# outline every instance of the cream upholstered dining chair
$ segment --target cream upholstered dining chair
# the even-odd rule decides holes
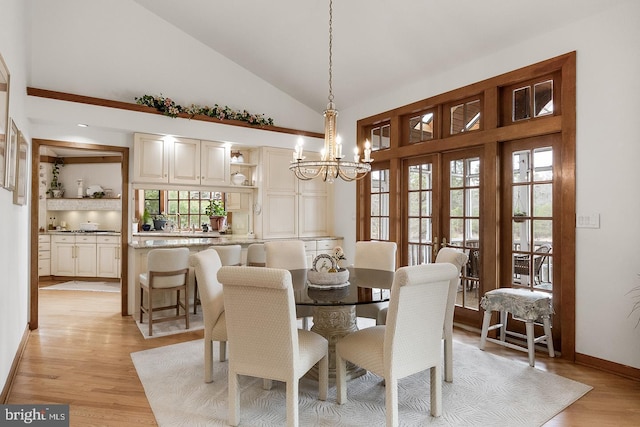
[[[363,268],[392,271],[396,270],[396,258],[397,244],[394,242],[380,241],[357,241],[355,247],[354,268]],[[377,325],[384,324],[384,314],[381,315],[381,310],[384,310],[388,305],[387,301],[382,303],[356,305],[356,316],[359,317],[375,319]]]
[[[217,251],[221,261],[222,266],[237,266],[241,265],[242,253],[242,248],[240,244],[236,245],[216,245],[208,247]]]
[[[458,271],[458,276],[452,279],[450,284],[443,330],[444,350],[445,381],[449,382],[453,382],[453,322],[457,292],[460,281],[460,274],[468,259],[468,255],[461,251],[453,248],[443,247],[439,251],[436,257],[435,263],[449,263],[454,265]]]
[[[186,329],[189,329],[188,288],[189,264],[189,248],[176,248],[154,249],[149,251],[147,259],[147,272],[139,274],[140,300],[140,323],[143,323],[143,313],[147,314],[149,326],[149,337],[153,332],[153,324],[156,323],[184,318]],[[160,292],[176,292],[176,303],[154,307],[154,297]],[[175,309],[175,315],[158,318],[154,318],[154,312]],[[147,305],[144,304],[144,298],[145,290],[147,295]],[[184,314],[180,316],[180,308],[184,309]],[[184,300],[179,294],[184,290]]]
[[[230,352],[232,356],[229,360],[229,423],[234,426],[238,425],[240,418],[240,393],[238,381],[239,374],[266,379],[286,382],[287,426],[298,426],[298,380],[319,361],[319,400],[326,400],[328,388],[328,343],[325,338],[311,331],[296,329],[295,303],[291,275],[287,270],[257,267],[222,267],[218,273],[218,279],[223,285],[223,292]]]
[[[266,267],[271,268],[279,268],[288,270],[301,269],[308,269],[307,260],[304,242],[300,240],[277,240],[275,241],[269,241],[264,243],[266,258]],[[296,307],[297,318],[302,318],[302,325],[303,329],[309,329],[309,318],[313,316],[313,311],[311,307]]]
[[[266,266],[266,254],[265,249],[263,243],[253,243],[248,246],[247,251],[247,257],[246,264],[247,266],[264,267]]]
[[[451,280],[447,302],[447,309],[443,329],[444,351],[445,381],[449,382],[453,382],[453,322],[458,285],[461,281],[459,276]],[[460,273],[467,262],[468,256],[463,252],[454,248],[444,247],[438,253],[436,257],[435,263],[449,263],[454,265]],[[388,309],[384,308],[379,315],[381,324],[385,324]]]
[[[235,266],[237,265],[241,265],[241,257],[242,249],[241,245],[215,245],[208,248],[209,249],[213,249],[218,253],[222,266],[231,265]],[[197,283],[197,279],[194,284],[194,315],[197,309],[197,304],[201,303],[199,296],[198,281]]]
[[[222,266],[218,252],[212,249],[207,249],[190,255],[190,264],[194,268],[196,279],[199,284],[203,311],[204,329],[204,372],[205,382],[213,382],[213,341],[219,341],[219,360],[223,363],[226,359],[226,347],[227,341],[226,318],[224,308],[223,288],[217,279],[217,272]]]
[[[347,403],[346,362],[349,361],[384,378],[385,386],[386,426],[398,426],[398,380],[426,369],[430,369],[430,414],[436,417],[441,415],[442,409],[441,341],[450,281],[458,276],[458,271],[453,265],[446,263],[438,264],[434,263],[400,268],[395,273],[391,292],[386,325],[380,325],[360,330],[345,336],[336,343],[337,399],[339,404]]]

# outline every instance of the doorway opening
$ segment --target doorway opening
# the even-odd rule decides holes
[[[86,161],[97,163],[104,162],[107,156],[119,156],[122,185],[120,213],[119,217],[120,239],[119,243],[121,315],[128,315],[128,240],[129,222],[128,218],[129,206],[129,148],[96,144],[89,144],[64,141],[45,140],[33,138],[32,143],[31,163],[30,254],[31,263],[30,274],[30,315],[29,326],[31,330],[38,328],[38,291],[39,287],[38,250],[38,240],[41,226],[40,221],[41,211],[46,205],[46,195],[41,194],[41,181],[46,180],[45,176],[40,178],[41,150],[45,147],[67,153],[72,152],[81,153],[86,157]]]

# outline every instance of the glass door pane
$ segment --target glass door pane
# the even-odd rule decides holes
[[[525,287],[531,289],[553,291],[553,257],[552,253],[553,243],[553,147],[547,146],[517,150],[511,153],[512,165],[512,225],[511,229],[512,243],[512,281],[514,287]]]
[[[407,222],[407,265],[417,265],[431,262],[434,257],[434,243],[433,216],[434,212],[433,185],[433,176],[434,166],[431,159],[424,158],[410,161],[406,168],[407,186],[407,204],[406,209],[408,213]]]
[[[389,219],[389,175],[389,169],[371,170],[371,175],[370,204],[371,208],[370,217],[370,240],[381,240],[385,241],[389,240],[390,231],[389,228],[390,224]]]
[[[443,179],[443,204],[447,205],[448,209],[443,211],[444,236],[448,239],[448,246],[464,251],[470,257],[467,265],[463,268],[461,280],[457,296],[456,305],[467,309],[478,310],[479,304],[479,298],[482,294],[481,290],[480,259],[481,248],[480,241],[480,212],[481,200],[480,195],[481,173],[481,164],[480,155],[473,150],[444,154],[444,172],[447,178]]]

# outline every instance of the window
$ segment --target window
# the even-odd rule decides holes
[[[428,111],[412,117],[408,119],[409,133],[408,141],[410,144],[434,139],[434,133],[435,115],[434,111]]]
[[[478,304],[483,293],[496,287],[520,287],[552,292],[555,314],[554,343],[570,354],[575,350],[571,312],[575,310],[575,247],[571,244],[575,234],[575,52],[373,115],[358,121],[358,135],[371,139],[375,149],[389,145],[383,153],[375,153],[373,167],[378,168],[357,185],[357,197],[363,222],[357,229],[356,240],[392,240],[398,244],[398,258],[401,266],[428,262],[444,244],[469,254],[469,261],[463,269],[457,295],[455,317],[457,322],[477,328],[481,326],[483,316]],[[517,330],[522,326],[512,321],[511,330]],[[514,122],[514,104],[517,118],[531,117]],[[390,136],[400,139],[386,144]],[[564,116],[562,120],[554,120],[555,116]]]
[[[157,215],[162,212],[161,207],[160,195],[161,191],[159,190],[144,190],[144,209],[148,211],[150,215]]]
[[[390,175],[388,169],[371,170],[371,199],[370,203],[371,207],[371,229],[370,236],[371,240],[389,240],[390,233],[389,230],[389,179]]]
[[[204,213],[211,200],[222,200],[222,193],[218,192],[180,191],[171,190],[167,192],[167,214],[174,217],[177,225],[179,219],[179,228],[189,228],[200,229],[203,223],[209,224],[209,216]]]
[[[371,147],[372,151],[376,151],[381,149],[385,149],[390,147],[390,124],[385,124],[383,125],[379,125],[372,128],[369,134],[369,139],[371,143]]]
[[[517,150],[512,153],[512,216],[513,278],[514,285],[549,291],[553,289],[553,255],[551,254],[553,246],[553,147],[543,146],[531,149]]]
[[[531,111],[533,111],[533,117],[538,117],[553,114],[553,79],[533,84],[533,99],[531,96],[532,89],[531,85],[518,88],[513,90],[512,109],[512,119],[514,122],[531,118]]]
[[[204,213],[211,200],[222,200],[224,204],[224,193],[218,192],[185,191],[171,190],[144,190],[144,208],[148,211],[151,216],[163,213],[168,214],[171,225],[183,229],[189,228],[200,229],[203,223],[209,224],[209,216]]]
[[[411,161],[406,170],[408,175],[407,202],[408,217],[407,219],[408,265],[417,265],[431,262],[433,258],[433,238],[432,234],[433,224],[433,168],[432,163],[425,161],[420,161],[415,163]]]
[[[473,130],[478,130],[480,127],[481,108],[479,98],[471,101],[455,105],[450,108],[450,134],[452,135]]]

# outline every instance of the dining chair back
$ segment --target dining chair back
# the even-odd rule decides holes
[[[391,291],[386,325],[381,325],[360,330],[345,336],[336,343],[337,400],[340,405],[347,401],[346,364],[349,361],[385,379],[385,398],[387,426],[398,426],[398,380],[430,368],[430,411],[432,416],[440,416],[442,411],[441,344],[446,305],[451,280],[458,277],[459,271],[450,263],[433,263],[399,268],[396,272]]]
[[[223,267],[224,266],[228,265],[237,266],[241,265],[242,257],[242,249],[241,245],[215,245],[208,248],[216,251]],[[194,315],[197,311],[197,305],[201,303],[197,280],[195,280],[193,288],[194,296]]]
[[[265,249],[263,243],[253,243],[248,246],[247,251],[247,255],[246,266],[266,267],[266,254]]]
[[[204,370],[205,382],[213,382],[213,341],[219,341],[219,358],[220,362],[226,361],[226,345],[227,341],[226,318],[224,307],[223,286],[217,281],[217,272],[222,266],[218,252],[212,249],[207,249],[190,255],[190,264],[194,269],[201,296],[201,303],[203,310],[204,332]]]
[[[300,240],[281,240],[277,241],[269,241],[264,243],[266,267],[271,268],[277,268],[289,270],[304,269],[308,269],[305,246],[304,242]],[[309,320],[313,315],[313,311],[311,307],[300,306],[296,308],[297,317],[302,319],[302,328],[309,330]]]
[[[463,268],[467,264],[468,257],[463,251],[448,247],[444,247],[439,250],[434,263],[449,263],[454,265],[459,273],[456,277],[451,279],[448,293],[445,318],[443,328],[444,350],[445,381],[449,382],[453,382],[453,323],[457,293],[460,282],[460,274]]]
[[[242,261],[242,248],[240,244],[236,245],[216,245],[208,247],[217,251],[221,261],[222,266],[237,266],[241,265]]]
[[[152,336],[154,323],[169,321],[184,318],[186,329],[189,329],[188,288],[189,264],[189,248],[170,248],[150,250],[147,256],[147,272],[139,274],[140,300],[140,323],[143,323],[143,314],[147,313],[149,328],[148,336]],[[156,297],[159,292],[176,292],[176,302],[154,307]],[[175,309],[175,315],[158,318],[154,318],[154,312]],[[147,305],[144,304],[145,291],[147,295]],[[184,314],[180,315],[180,308],[184,309]],[[184,298],[181,297],[181,291],[184,291]]]
[[[396,260],[397,244],[394,242],[380,241],[357,241],[355,247],[354,268],[364,268],[391,271],[395,271],[396,267]],[[377,325],[384,324],[384,311],[388,306],[387,302],[379,303],[356,305],[356,317],[375,319]]]
[[[264,243],[266,267],[271,268],[279,268],[288,270],[299,269],[304,269],[308,268],[307,264],[307,260],[304,241],[299,240],[283,240],[279,241],[268,241]]]
[[[328,385],[328,343],[325,338],[311,331],[296,329],[295,303],[291,275],[287,270],[281,269],[254,267],[222,267],[216,276],[223,285],[223,292],[230,352],[229,367],[229,423],[234,426],[240,421],[238,376],[244,375],[286,382],[287,425],[298,426],[298,380],[319,361],[319,400],[326,400]]]

